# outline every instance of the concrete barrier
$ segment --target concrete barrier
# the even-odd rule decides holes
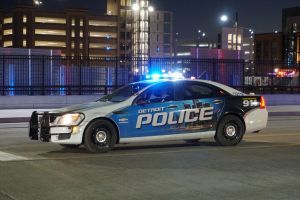
[[[282,105],[300,105],[300,95],[294,94],[279,94],[277,95],[262,95],[265,97],[267,105],[273,106]]]
[[[0,109],[31,109],[58,108],[70,105],[78,104],[86,102],[94,101],[102,97],[98,95],[92,95],[90,96],[0,96]],[[291,95],[283,94],[281,95],[264,95],[268,106],[287,105],[300,105],[300,95]]]
[[[78,104],[86,102],[94,101],[100,98],[102,96],[96,95],[93,95],[89,96],[1,96],[0,99],[0,109],[29,109],[50,108],[58,108],[70,105]]]

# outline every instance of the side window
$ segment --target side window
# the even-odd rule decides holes
[[[160,85],[156,85],[150,88],[141,94],[139,96],[137,99],[135,104],[143,104],[160,103],[172,101],[174,101],[174,88],[173,84],[158,84]]]
[[[181,91],[177,92],[179,93],[178,98],[181,100],[189,100],[205,98],[212,98],[216,96],[213,88],[210,87],[202,84],[196,83],[185,83],[182,88]]]

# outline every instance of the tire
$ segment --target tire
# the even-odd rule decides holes
[[[186,143],[190,143],[190,144],[199,142],[201,140],[199,139],[192,139],[188,140],[185,140]]]
[[[117,132],[113,124],[108,121],[104,120],[98,119],[89,124],[85,131],[84,138],[84,145],[88,151],[92,152],[93,153],[103,153],[107,152],[113,148],[117,141]]]
[[[76,149],[80,147],[80,145],[66,144],[61,144],[59,145],[65,148],[74,149]]]
[[[236,116],[232,115],[227,115],[229,116],[225,116],[220,122],[217,128],[217,131],[215,136],[215,140],[217,143],[218,144],[222,146],[234,146],[240,143],[243,138],[245,131],[245,127],[241,119]]]

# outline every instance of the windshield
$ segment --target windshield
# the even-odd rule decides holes
[[[150,85],[149,83],[134,83],[120,88],[113,92],[112,94],[105,96],[98,100],[98,101],[102,101],[107,102],[105,101],[116,102],[121,102],[126,100],[133,95],[137,93],[146,87]]]

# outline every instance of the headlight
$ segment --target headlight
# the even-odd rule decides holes
[[[71,114],[66,114],[62,116],[57,117],[55,121],[54,120],[54,125],[67,126],[75,126],[79,124],[84,118],[84,115],[79,113],[69,113]]]

